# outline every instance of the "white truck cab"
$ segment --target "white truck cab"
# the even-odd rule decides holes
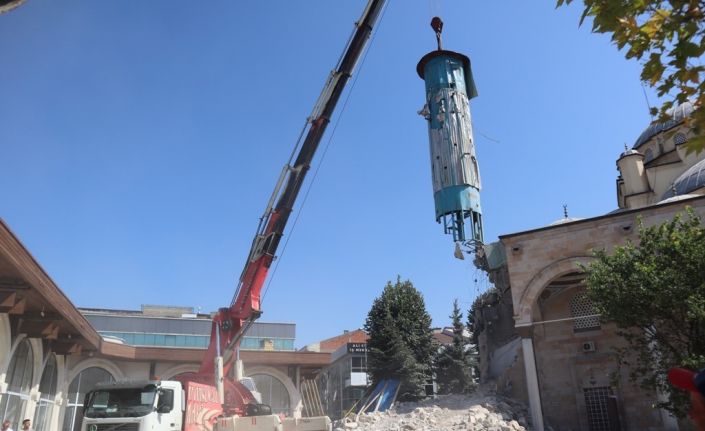
[[[181,383],[177,381],[143,381],[114,382],[98,384],[93,390],[87,393],[84,402],[84,407],[82,431],[181,431],[185,406],[184,392]]]
[[[84,401],[82,431],[283,431],[331,431],[331,420],[325,417],[297,419],[291,418],[284,419],[274,414],[266,414],[254,416],[239,416],[224,417],[214,387],[189,382],[185,388],[180,381],[156,380],[120,382],[101,383],[86,394]],[[252,380],[241,383],[252,386],[250,390],[259,395]],[[189,389],[188,401],[185,389]]]

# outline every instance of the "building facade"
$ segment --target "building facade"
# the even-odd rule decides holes
[[[673,197],[705,194],[705,159],[702,154],[688,153],[686,146],[689,139],[693,137],[693,130],[683,121],[694,111],[691,103],[687,102],[677,106],[671,110],[672,120],[652,123],[638,138],[631,149],[625,149],[617,161],[617,166],[620,174],[617,180],[617,200],[619,209],[629,209],[640,208],[658,203]]]
[[[331,364],[323,369],[316,377],[316,383],[325,413],[332,419],[340,419],[358,403],[364,396],[368,386],[367,363],[368,348],[366,342],[360,343],[347,343],[331,353]]]
[[[665,412],[653,407],[661,395],[646,392],[629,381],[629,369],[618,364],[614,349],[625,345],[613,324],[600,320],[586,296],[581,266],[592,262],[592,250],[612,248],[638,239],[638,220],[647,226],[659,224],[690,207],[705,220],[705,154],[686,154],[685,144],[691,135],[682,121],[693,109],[688,104],[675,108],[673,122],[651,124],[637,140],[632,149],[626,149],[616,161],[620,174],[617,180],[618,209],[608,214],[586,219],[564,218],[545,227],[500,236],[499,241],[479,248],[475,264],[488,273],[496,288],[479,299],[474,317],[481,361],[480,366],[482,380],[495,382],[499,390],[529,403],[535,429],[575,430],[678,430],[678,422]]]
[[[361,329],[345,330],[342,334],[305,346],[301,351],[326,352],[331,354],[331,363],[320,371],[311,383],[310,397],[306,400],[311,406],[311,411],[317,411],[330,417],[335,420],[344,416],[364,395],[368,385],[367,366],[367,341],[369,337],[365,331]]]
[[[180,374],[197,370],[204,355],[210,329],[210,317],[187,308],[145,306],[140,311],[93,309],[78,310],[4,223],[0,220],[0,419],[8,419],[17,430],[22,420],[29,417],[36,431],[78,430],[84,394],[98,382],[129,379],[172,378]],[[300,383],[312,378],[330,362],[330,352],[294,351],[295,328],[293,324],[257,323],[248,331],[240,353],[246,375],[254,379],[265,403],[272,405],[274,411],[292,416],[300,416],[302,405]]]

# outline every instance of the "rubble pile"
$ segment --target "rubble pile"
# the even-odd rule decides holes
[[[450,430],[525,431],[531,429],[528,424],[529,416],[525,406],[513,400],[479,391],[469,396],[454,395],[444,396],[415,403],[399,403],[389,411],[367,413],[337,421],[333,425],[334,431],[422,431]]]

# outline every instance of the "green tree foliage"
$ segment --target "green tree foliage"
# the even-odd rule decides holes
[[[675,102],[682,103],[689,99],[695,101],[695,112],[686,121],[696,135],[688,144],[688,151],[701,152],[705,147],[705,69],[702,60],[705,49],[705,17],[703,2],[690,0],[584,0],[584,8],[580,24],[588,17],[592,18],[592,32],[609,34],[619,50],[626,48],[625,58],[634,58],[642,62],[641,80],[656,89],[659,97],[666,96],[671,99],[663,104],[659,113],[663,121],[668,118],[668,111]],[[557,6],[572,3],[572,0],[557,0]],[[654,108],[651,115],[655,115],[659,112]]]
[[[369,350],[368,361],[368,369],[374,385],[382,379],[398,379],[402,383],[398,396],[400,400],[415,400],[425,397],[425,382],[430,375],[435,345],[432,338],[431,319],[426,310],[422,295],[417,291],[409,280],[403,281],[398,277],[396,283],[388,282],[380,296],[375,299],[366,319],[365,329],[369,336],[368,345]]]
[[[671,387],[666,380],[667,370],[675,366],[697,369],[705,367],[705,229],[691,208],[685,217],[679,214],[672,220],[657,226],[645,227],[640,222],[639,245],[631,243],[618,247],[610,254],[603,250],[593,253],[597,260],[585,267],[588,295],[603,318],[615,322],[628,347],[618,350],[621,363],[629,366],[631,379],[647,389],[659,389],[665,393],[671,393],[671,400],[663,406],[680,415],[688,409],[685,394]]]
[[[436,369],[436,377],[440,393],[448,394],[449,393],[458,394],[471,392],[476,387],[476,382],[474,378],[474,370],[477,365],[477,355],[473,345],[470,344],[470,340],[465,334],[465,326],[462,321],[463,316],[458,304],[458,300],[454,299],[453,310],[451,315],[453,330],[453,339],[451,345],[441,347],[435,361]]]

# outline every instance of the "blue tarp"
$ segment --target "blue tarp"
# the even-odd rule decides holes
[[[398,380],[390,379],[384,379],[379,382],[365,398],[361,401],[358,413],[377,411],[386,411],[392,406],[396,399],[400,383]]]

